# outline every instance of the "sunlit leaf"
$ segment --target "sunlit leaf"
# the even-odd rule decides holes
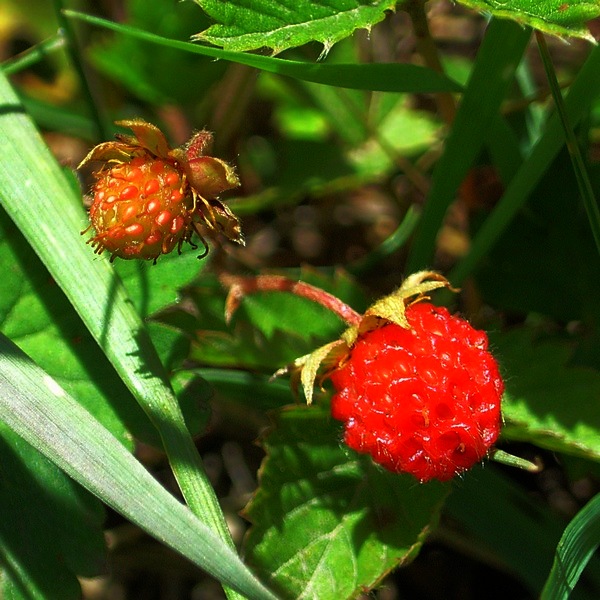
[[[373,587],[394,567],[409,563],[417,554],[421,545],[436,523],[441,506],[449,488],[436,482],[419,486],[412,477],[389,473],[376,466],[366,457],[361,457],[342,447],[339,441],[339,429],[332,421],[325,409],[313,406],[285,410],[279,413],[272,430],[264,441],[267,457],[262,468],[259,488],[246,513],[254,524],[247,539],[246,550],[248,559],[271,585],[285,598],[301,599],[324,598],[352,598]]]
[[[217,23],[203,32],[196,35],[194,39],[211,43],[232,51],[243,51],[256,49],[267,46],[277,52],[313,41],[322,42],[326,52],[336,42],[352,34],[356,28],[369,28],[384,18],[386,10],[393,10],[396,4],[395,0],[376,0],[368,3],[360,0],[305,0],[301,2],[291,3],[280,0],[237,0],[226,2],[218,0],[195,0]]]

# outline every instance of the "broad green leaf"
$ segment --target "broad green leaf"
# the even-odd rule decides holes
[[[373,25],[383,19],[387,10],[393,10],[396,4],[396,0],[376,0],[369,2],[362,0],[304,0],[294,3],[290,3],[283,0],[236,0],[225,2],[218,0],[195,0],[209,16],[218,22],[196,36],[192,39],[208,42],[231,51],[245,51],[267,47],[272,49],[275,53],[313,41],[323,43],[325,55],[333,44],[350,35],[358,28],[370,29]]]
[[[248,570],[230,546],[166,490],[130,453],[121,443],[72,398],[46,373],[4,336],[0,334],[0,420],[74,479],[107,504],[154,537],[176,550],[221,581],[250,598],[274,598]]]
[[[253,524],[246,541],[246,556],[268,583],[285,598],[302,599],[325,598],[354,598],[374,586],[394,567],[410,562],[417,554],[423,541],[435,526],[441,506],[449,488],[437,483],[418,485],[412,478],[383,471],[364,456],[360,457],[339,444],[339,426],[334,424],[325,409],[314,406],[281,411],[264,442],[267,455],[261,470],[260,487],[245,512]]]
[[[600,16],[600,0],[594,0],[467,0],[457,0],[462,4],[497,17],[510,19],[524,26],[528,26],[546,33],[562,37],[577,37],[596,43],[585,23]]]
[[[554,341],[534,341],[531,331],[524,329],[516,329],[507,333],[490,336],[492,347],[506,376],[505,382],[506,388],[503,404],[503,413],[506,420],[503,436],[509,439],[527,441],[552,450],[585,457],[600,462],[600,373],[593,369],[568,365],[571,350],[568,345]]]
[[[459,84],[439,73],[430,69],[411,64],[390,63],[358,64],[318,64],[288,60],[241,52],[237,53],[167,38],[142,30],[66,9],[64,13],[67,17],[76,19],[154,44],[183,51],[212,57],[250,66],[265,71],[312,82],[354,89],[400,92],[425,93],[432,93],[444,91],[461,92],[462,88]]]
[[[570,522],[559,542],[551,571],[542,591],[541,600],[566,600],[570,596],[582,573],[600,543],[600,495],[596,495]]]
[[[176,303],[180,298],[180,289],[189,284],[201,274],[206,263],[197,259],[200,250],[195,250],[187,245],[179,256],[177,252],[162,256],[155,266],[151,262],[133,261],[119,261],[115,264],[115,268],[124,284],[127,291],[137,310],[142,317],[147,317]]]
[[[271,292],[254,294],[245,297],[229,325],[224,322],[225,291],[216,280],[206,277],[189,291],[196,308],[194,317],[183,313],[160,316],[161,321],[188,332],[193,338],[191,358],[203,366],[255,369],[271,373],[314,349],[323,343],[336,339],[345,328],[345,324],[336,316],[317,304],[289,293]],[[342,273],[327,277],[308,269],[286,273],[291,277],[311,283],[329,291],[359,310],[366,305],[364,298],[352,280]]]
[[[3,567],[3,597],[43,600],[55,598],[76,600],[82,596],[77,576],[94,577],[105,571],[105,549],[103,531],[104,512],[101,503],[80,487],[56,466],[0,422],[0,451],[2,458],[0,485],[0,561]]]

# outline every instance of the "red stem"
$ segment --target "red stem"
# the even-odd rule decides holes
[[[271,291],[289,292],[317,303],[334,313],[351,326],[356,326],[360,324],[362,316],[349,306],[338,298],[327,292],[310,284],[300,281],[296,281],[283,276],[271,275],[262,275],[255,277],[239,277],[227,275],[223,275],[220,280],[224,285],[230,287],[226,302],[225,315],[228,322],[239,306],[243,297],[256,292]]]

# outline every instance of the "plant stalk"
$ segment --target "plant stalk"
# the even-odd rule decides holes
[[[362,318],[360,314],[338,298],[323,290],[305,282],[293,280],[284,276],[270,275],[261,275],[254,277],[240,277],[224,275],[220,278],[222,284],[230,288],[226,303],[225,312],[226,320],[230,321],[244,297],[253,293],[269,291],[288,292],[316,303],[331,311],[351,326],[358,326]]]

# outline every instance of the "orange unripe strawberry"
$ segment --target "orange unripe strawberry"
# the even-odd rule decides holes
[[[137,156],[131,162],[119,164],[101,173],[94,187],[94,198],[90,210],[90,217],[96,233],[93,242],[97,249],[110,251],[114,257],[126,258],[155,259],[161,254],[166,254],[185,241],[190,241],[193,201],[186,182],[177,169],[160,159],[150,160]]]
[[[225,161],[206,155],[212,145],[212,134],[205,131],[195,134],[187,146],[171,150],[162,132],[154,126],[139,119],[116,123],[133,130],[135,136],[117,135],[117,142],[106,142],[95,147],[79,166],[92,161],[104,161],[105,165],[94,174],[93,199],[90,209],[90,220],[97,234],[89,240],[97,253],[108,250],[113,258],[156,260],[162,254],[166,254],[177,248],[179,252],[184,242],[190,242],[195,231],[204,244],[199,225],[223,233],[232,241],[244,243],[237,218],[217,197],[222,192],[240,184],[233,170]]]

